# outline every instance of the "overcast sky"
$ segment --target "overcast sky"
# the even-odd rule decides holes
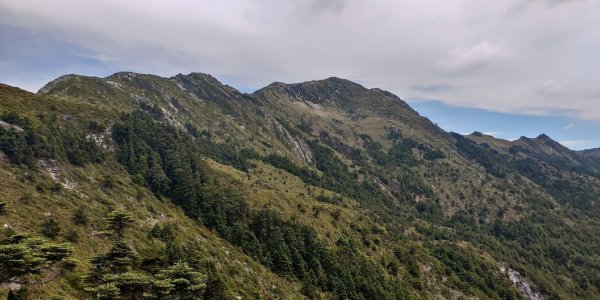
[[[561,130],[574,131],[581,127],[600,128],[600,0],[516,0],[494,1],[470,0],[347,0],[223,0],[219,1],[159,0],[128,1],[118,0],[0,0],[0,81],[34,91],[50,80],[65,73],[105,76],[123,70],[152,73],[166,76],[197,71],[209,73],[244,91],[251,91],[275,81],[294,82],[336,76],[356,81],[368,87],[381,87],[411,101],[435,100],[441,113],[447,107],[483,109],[498,116],[518,114],[528,116],[561,118]],[[597,136],[583,136],[575,147],[600,146]],[[458,109],[449,113],[462,113]],[[508,135],[521,135],[511,131]]]

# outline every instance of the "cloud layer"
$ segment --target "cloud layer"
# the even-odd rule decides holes
[[[386,88],[404,98],[432,99],[451,104],[512,113],[567,116],[600,121],[600,62],[597,52],[600,47],[600,0],[523,0],[489,1],[466,0],[398,1],[336,0],[253,0],[198,1],[184,0],[81,1],[71,0],[0,0],[0,36],[4,39],[9,35],[14,43],[0,45],[0,81],[22,82],[24,86],[34,86],[54,77],[56,72],[88,72],[93,74],[124,69],[170,75],[194,71],[208,72],[238,87],[257,88],[274,81],[292,82],[335,76],[348,78],[372,87]],[[32,74],[8,77],[25,69]],[[37,68],[41,57],[51,61]],[[26,77],[39,79],[39,83],[25,82]]]

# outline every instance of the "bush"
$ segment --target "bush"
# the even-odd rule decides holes
[[[60,232],[60,226],[57,221],[53,218],[50,218],[46,220],[41,224],[42,230],[41,228],[41,233],[45,236],[50,238],[54,238],[58,236]]]
[[[112,175],[107,175],[103,177],[101,185],[105,188],[114,188],[116,185],[116,180],[114,176]]]
[[[89,222],[88,217],[83,208],[78,208],[73,215],[73,222],[77,225],[85,225]]]
[[[79,240],[79,236],[78,232],[74,229],[72,229],[66,234],[65,239],[70,242],[73,243],[77,243]]]

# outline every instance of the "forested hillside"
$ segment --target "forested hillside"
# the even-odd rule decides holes
[[[35,94],[0,84],[0,297],[14,299],[143,299],[460,299],[600,299],[600,160],[596,150],[574,152],[544,135],[510,142],[476,132],[467,136],[445,132],[392,93],[336,78],[294,84],[274,83],[251,94],[242,93],[204,73],[180,74],[171,78],[124,72],[101,78],[69,75],[58,78]]]

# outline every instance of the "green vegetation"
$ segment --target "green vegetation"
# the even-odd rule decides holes
[[[59,223],[53,218],[49,218],[42,222],[41,227],[42,228],[41,233],[45,236],[49,238],[56,238],[59,234],[61,229]]]
[[[456,146],[464,157],[475,161],[483,166],[487,172],[494,176],[501,178],[506,177],[507,169],[506,162],[508,157],[499,154],[493,150],[480,146],[468,139],[456,133],[452,133],[452,135],[456,140]]]
[[[412,149],[417,147],[417,142],[411,139],[403,139],[400,141],[395,140],[392,144],[390,149],[385,154],[381,144],[372,140],[370,136],[366,134],[361,134],[360,136],[363,141],[368,154],[373,158],[378,165],[383,166],[411,166],[419,163],[413,154]]]
[[[510,282],[501,275],[499,271],[493,271],[493,267],[483,261],[465,249],[451,243],[444,242],[435,245],[432,249],[432,255],[438,259],[444,265],[446,274],[451,275],[451,280],[463,290],[468,290],[475,287],[480,291],[484,291],[481,297],[507,299],[515,299],[519,298],[512,287]],[[476,294],[479,291],[472,291]]]
[[[65,264],[64,260],[71,254],[72,250],[69,245],[53,243],[43,239],[31,237],[23,234],[14,234],[8,233],[9,236],[0,240],[0,283],[5,283],[10,281],[23,282],[26,284],[32,284],[36,281],[30,282],[17,280],[28,275],[39,274],[49,270],[60,264]]]
[[[355,299],[456,298],[517,299],[526,297],[507,275],[508,268],[531,287],[532,292],[547,299],[595,299],[600,292],[599,208],[600,180],[596,173],[600,165],[591,154],[572,152],[544,136],[510,142],[479,134],[464,136],[444,132],[392,94],[337,78],[291,85],[277,83],[251,94],[242,94],[205,74],[180,75],[167,79],[151,75],[119,73],[106,78],[67,77],[52,84],[39,96],[0,85],[0,222],[6,235],[0,240],[0,297],[131,299],[142,298],[190,299],[297,299]]]
[[[317,238],[315,232],[309,227],[296,225],[283,220],[271,211],[262,211],[254,212],[248,209],[242,197],[234,192],[227,189],[213,179],[207,167],[199,157],[194,155],[196,144],[187,136],[173,128],[153,120],[150,115],[138,112],[122,118],[120,123],[115,124],[113,136],[119,145],[118,156],[133,176],[142,175],[146,182],[156,193],[171,197],[176,204],[182,206],[188,215],[202,223],[206,227],[216,230],[223,237],[278,274],[285,277],[294,277],[300,280],[309,280],[307,284],[335,293],[339,298],[395,299],[406,293],[399,282],[386,278],[383,270],[362,257],[348,242],[343,243],[341,248],[330,250]],[[332,159],[333,153],[325,151],[317,161],[339,173],[344,171],[333,169],[335,165],[327,161]],[[114,250],[125,257],[118,257],[119,261],[130,261],[130,251],[122,244]],[[156,184],[156,177],[164,178],[164,184]],[[305,288],[306,293],[313,294],[314,290]],[[156,157],[152,160],[146,160],[146,157]],[[339,264],[344,259],[348,264]],[[357,279],[363,280],[357,285]]]
[[[132,215],[124,211],[114,211],[107,217],[108,229],[112,236],[113,246],[107,253],[96,256],[92,260],[93,266],[86,279],[89,288],[85,289],[97,299],[108,299],[167,298],[172,297],[176,299],[201,299],[206,287],[207,276],[193,269],[184,262],[179,262],[158,271],[154,275],[135,267],[139,258],[133,250],[127,243],[125,237],[125,231],[134,221]]]
[[[2,115],[0,119],[14,126],[18,126],[8,130],[0,128],[0,148],[9,158],[12,163],[25,165],[33,169],[36,164],[36,159],[53,159],[66,160],[75,165],[82,166],[87,163],[92,162],[100,162],[104,160],[105,155],[103,150],[90,140],[70,126],[66,127],[62,127],[57,124],[56,116],[51,116],[44,120],[42,124],[34,126],[30,120],[13,112],[9,112]]]

